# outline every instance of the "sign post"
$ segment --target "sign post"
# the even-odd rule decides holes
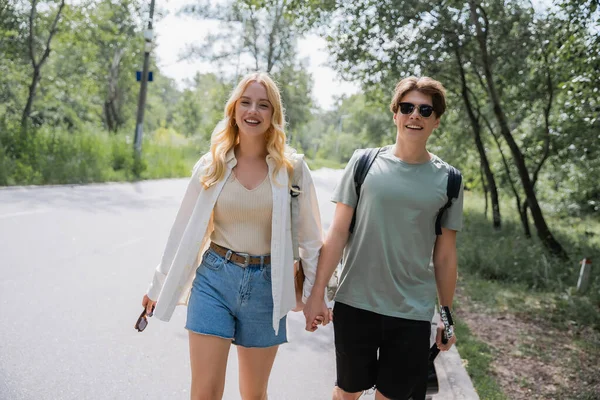
[[[582,261],[581,266],[579,278],[577,284],[577,291],[582,293],[586,291],[588,287],[590,279],[592,260],[584,258]]]
[[[141,154],[143,130],[143,123],[147,89],[148,82],[150,54],[152,48],[153,32],[153,19],[155,0],[151,0],[148,27],[144,32],[145,45],[144,56],[143,70],[141,74],[141,83],[138,104],[136,122],[134,141],[134,154],[136,163],[141,161]]]

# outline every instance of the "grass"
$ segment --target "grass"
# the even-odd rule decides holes
[[[572,346],[600,357],[600,277],[597,269],[593,270],[589,289],[584,293],[578,293],[576,287],[581,259],[585,257],[597,260],[600,253],[600,219],[589,217],[579,218],[545,214],[550,229],[569,254],[571,260],[563,261],[549,255],[536,237],[529,239],[525,237],[515,209],[510,204],[502,203],[502,231],[494,231],[490,220],[483,213],[483,202],[476,194],[466,193],[464,208],[464,229],[458,236],[460,283],[468,302],[477,303],[482,313],[509,313],[539,326],[560,331],[573,337]],[[468,361],[467,370],[481,399],[502,399],[506,398],[490,371],[490,364],[494,356],[490,347],[476,339],[467,326],[460,322],[457,327],[458,347],[462,358]],[[541,354],[542,347],[534,343],[519,347],[515,350],[524,356],[538,356],[544,363],[553,363],[551,359]],[[577,393],[568,394],[568,398],[586,399],[598,394],[577,389]],[[570,363],[570,369],[576,373],[589,375],[575,359]],[[531,384],[525,379],[519,384],[527,386]],[[460,316],[460,301],[456,306]]]
[[[590,303],[588,296],[572,296],[570,301],[565,301],[565,295],[544,291],[532,291],[522,284],[491,281],[464,273],[459,282],[468,303],[477,305],[477,312],[488,316],[512,314],[525,323],[539,327],[540,336],[526,337],[534,334],[530,332],[524,332],[511,351],[511,361],[516,365],[521,357],[534,358],[548,365],[554,365],[558,362],[574,375],[579,375],[579,382],[597,382],[596,369],[590,365],[600,361],[600,332],[597,328],[598,314],[598,306]],[[462,358],[468,361],[467,370],[481,399],[502,398],[502,389],[493,380],[489,365],[495,355],[488,345],[478,340],[470,330],[457,327],[458,349]],[[563,388],[559,398],[584,400],[598,397],[593,388],[577,385],[573,387]],[[566,339],[570,350],[564,353],[549,350],[548,346],[557,347],[559,343],[565,344]],[[531,379],[522,378],[522,387],[529,387]],[[558,339],[553,332],[559,331],[563,337],[560,342],[553,342]],[[461,316],[461,301],[456,306],[456,315]],[[582,358],[576,355],[584,353],[590,357]]]
[[[321,168],[340,169],[344,169],[346,163],[340,163],[336,161],[319,158],[312,159],[306,158],[306,161],[310,169],[313,171],[317,170]]]
[[[80,184],[113,181],[113,182],[190,176],[192,167],[199,157],[205,144],[187,139],[170,130],[160,129],[152,134],[145,135],[142,147],[142,158],[140,163],[135,163],[131,136],[120,134],[115,135],[90,128],[76,133],[54,130],[42,129],[30,133],[25,141],[19,134],[3,133],[0,137],[0,186],[63,184]]]
[[[87,128],[75,133],[47,128],[41,128],[31,132],[25,142],[18,133],[0,132],[0,186],[63,184],[82,184],[96,182],[111,182],[182,177],[189,176],[193,165],[204,152],[208,150],[208,143],[183,137],[171,129],[161,128],[150,134],[145,134],[142,149],[142,159],[140,164],[134,161],[131,135],[111,134],[95,128]],[[306,160],[312,170],[322,168],[343,169],[345,165],[335,161],[318,158]]]
[[[482,302],[486,302],[497,309],[510,309],[533,316],[543,314],[560,327],[565,328],[565,322],[590,326],[600,332],[600,274],[593,271],[589,287],[585,294],[577,293],[576,286],[580,268],[580,260],[585,257],[597,259],[600,254],[600,221],[589,217],[583,220],[572,218],[565,219],[549,216],[549,224],[558,239],[570,255],[570,260],[564,261],[551,256],[545,250],[537,238],[526,238],[510,207],[504,207],[502,231],[493,231],[490,222],[478,208],[480,200],[470,193],[465,199],[465,227],[458,240],[458,249],[460,270],[468,276],[480,278],[467,283],[470,295]]]
[[[462,360],[467,362],[465,367],[472,380],[474,386],[481,400],[509,400],[503,393],[501,389],[490,373],[491,369],[490,365],[493,359],[493,353],[490,347],[484,343],[476,339],[467,325],[457,317],[455,328],[457,338],[460,338],[457,345]],[[460,310],[460,304],[456,307]]]

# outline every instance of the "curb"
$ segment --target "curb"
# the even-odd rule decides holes
[[[439,389],[438,394],[432,396],[431,400],[480,400],[480,399],[464,366],[456,345],[455,345],[445,352],[441,352],[436,358],[434,362],[438,379]],[[432,323],[432,341],[435,342],[437,323]],[[439,315],[436,310],[434,321],[439,320]]]
[[[441,354],[436,359],[434,363],[436,368],[439,386],[439,392],[432,397],[432,400],[448,400],[452,399],[461,400],[478,400],[480,399],[474,388],[471,380],[464,367],[456,346],[453,346],[450,350]]]

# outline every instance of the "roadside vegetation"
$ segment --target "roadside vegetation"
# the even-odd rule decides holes
[[[448,109],[428,149],[461,170],[466,188],[464,232],[459,235],[460,283],[457,298],[459,349],[482,399],[600,399],[598,368],[600,364],[600,180],[600,90],[600,8],[597,0],[559,0],[536,2],[517,0],[455,0],[431,2],[395,1],[393,7],[380,0],[333,1],[239,0],[192,2],[178,11],[190,19],[218,21],[222,26],[209,37],[190,44],[181,59],[206,61],[215,68],[179,83],[163,74],[152,54],[153,81],[148,86],[141,160],[133,159],[133,142],[139,87],[135,72],[141,69],[148,2],[137,0],[110,0],[26,2],[18,0],[0,4],[0,186],[64,184],[187,177],[199,155],[207,151],[212,130],[222,117],[224,104],[239,75],[256,69],[270,73],[279,84],[286,113],[289,144],[305,155],[311,168],[342,168],[356,149],[393,143],[395,134],[389,103],[396,81],[407,75],[427,75],[445,83]],[[312,91],[315,79],[308,70],[308,61],[298,57],[298,42],[311,33],[326,39],[329,64],[343,79],[361,84],[360,93],[338,97],[328,110],[318,106]],[[594,260],[589,288],[583,293],[575,289],[582,258]],[[158,7],[155,24],[166,14]]]
[[[567,262],[547,255],[538,241],[524,238],[520,227],[516,210],[504,214],[508,217],[501,233],[494,231],[484,213],[483,203],[480,197],[472,193],[465,200],[465,228],[459,235],[459,269],[460,279],[457,297],[456,314],[459,321],[457,332],[459,338],[458,349],[481,399],[573,399],[586,400],[597,399],[600,394],[600,378],[597,373],[600,362],[600,274],[593,274],[587,290],[583,293],[576,291],[582,258],[597,258],[600,253],[600,217],[575,218],[548,214],[561,242],[569,249],[571,256]]]

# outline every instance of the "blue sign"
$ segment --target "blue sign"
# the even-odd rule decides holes
[[[136,81],[140,82],[142,77],[142,71],[136,71]],[[153,80],[153,73],[154,72],[150,71],[148,73],[148,82],[152,82]]]

